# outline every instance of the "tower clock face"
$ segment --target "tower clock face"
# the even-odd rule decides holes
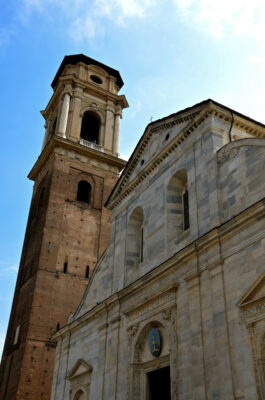
[[[160,353],[161,355],[162,347],[162,342],[160,333],[158,329],[157,328],[153,328],[149,331],[148,336],[148,343],[149,349],[151,353],[154,357],[159,357]]]

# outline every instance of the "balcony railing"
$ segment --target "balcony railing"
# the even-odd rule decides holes
[[[91,142],[82,138],[81,137],[79,142],[80,144],[102,152],[104,152],[104,148],[98,144],[97,144],[93,142]]]

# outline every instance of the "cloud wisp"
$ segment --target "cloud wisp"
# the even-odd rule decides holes
[[[5,262],[1,262],[2,266],[0,266],[0,275],[5,275],[11,273],[17,273],[18,269],[18,264],[10,264],[9,266],[9,264]]]
[[[234,0],[232,2],[229,0],[223,0],[222,2],[218,2],[210,0],[172,0],[175,4],[185,23],[200,31],[219,39],[223,38],[227,35],[233,34],[239,36],[247,36],[252,38],[259,42],[263,42],[263,39],[265,31],[264,23],[265,11],[265,2],[262,0]]]
[[[212,0],[165,0],[164,2],[156,0],[63,0],[22,0],[16,12],[15,20],[22,24],[31,23],[33,15],[39,14],[51,21],[56,18],[56,24],[61,25],[68,30],[68,37],[76,43],[83,43],[104,35],[104,26],[107,22],[114,26],[124,27],[133,20],[146,18],[153,11],[166,8],[171,15],[175,15],[177,19],[181,18],[183,22],[191,28],[210,36],[214,39],[222,39],[229,35],[242,36],[251,38],[265,47],[263,40],[265,29],[264,21],[265,15],[265,0],[232,0],[224,0],[220,3]],[[6,41],[7,30],[0,34],[0,43]]]
[[[92,0],[88,2],[87,0],[74,0],[70,1],[64,0],[23,0],[18,15],[19,21],[24,24],[28,23],[33,14],[39,14],[51,18],[59,12],[62,21],[67,22],[63,27],[68,26],[68,35],[75,43],[82,43],[93,39],[104,34],[104,21],[108,21],[112,24],[118,26],[126,26],[127,21],[133,18],[144,18],[149,8],[155,4],[156,0]]]

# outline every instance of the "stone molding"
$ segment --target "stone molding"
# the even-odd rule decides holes
[[[42,152],[38,159],[29,173],[28,176],[29,179],[34,180],[36,179],[39,173],[51,155],[54,154],[54,150],[59,147],[69,150],[76,151],[80,156],[80,154],[88,156],[91,159],[97,159],[101,161],[105,161],[107,163],[119,168],[120,171],[126,164],[126,161],[119,158],[106,153],[101,152],[92,148],[83,146],[68,140],[69,139],[64,139],[58,136],[53,136]]]
[[[236,140],[227,144],[217,151],[217,162],[221,164],[230,159],[237,157],[242,147],[247,147],[253,146],[258,147],[264,147],[265,149],[265,143],[264,138],[260,139],[261,138],[243,138],[245,139]]]

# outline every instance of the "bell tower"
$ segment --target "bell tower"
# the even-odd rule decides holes
[[[108,245],[109,237],[109,211],[103,206],[126,163],[118,155],[120,119],[124,108],[129,107],[125,96],[117,94],[124,84],[118,71],[84,55],[65,56],[52,83],[53,94],[45,110],[41,112],[45,120],[45,134],[41,154],[29,174],[29,178],[34,181],[33,193],[19,270],[0,371],[0,400],[46,400],[50,398],[55,349],[50,337],[54,332],[67,323],[68,316],[74,312],[82,297],[96,262]]]

